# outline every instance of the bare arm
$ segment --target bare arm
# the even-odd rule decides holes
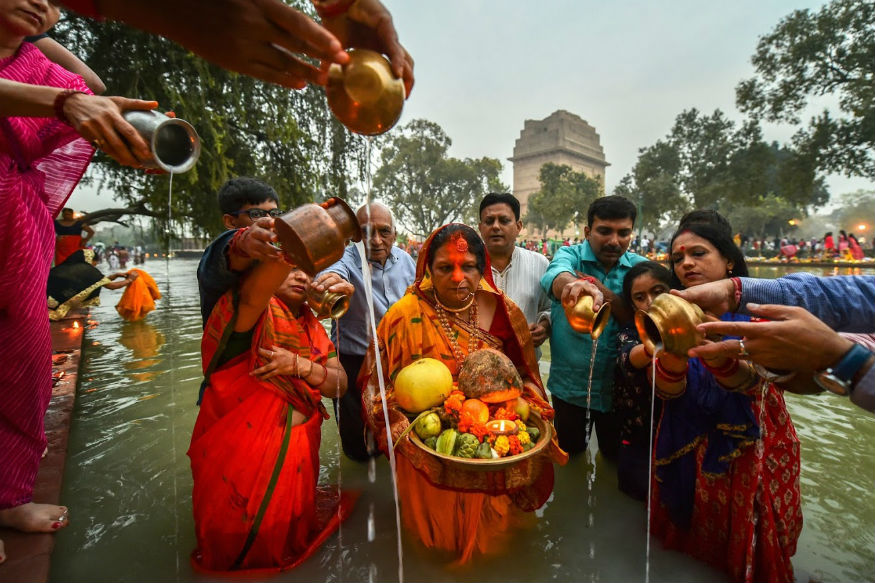
[[[45,37],[33,42],[48,59],[69,71],[82,76],[87,86],[95,95],[101,95],[106,91],[106,87],[98,75],[87,65],[65,47],[50,37]]]
[[[82,231],[86,232],[87,234],[82,240],[83,244],[88,242],[94,235],[95,234],[94,229],[87,225],[83,224],[82,229]]]
[[[119,97],[104,97],[80,93],[70,96],[63,104],[63,111],[72,126],[82,137],[90,142],[101,141],[103,151],[125,166],[140,166],[139,160],[148,160],[151,156],[149,148],[140,135],[121,115],[126,110],[148,110],[156,108],[158,103]],[[0,116],[43,117],[53,118],[57,115],[54,108],[55,98],[66,89],[54,87],[33,85],[0,79]]]
[[[241,284],[236,322],[234,332],[244,332],[252,329],[267,307],[270,300],[276,290],[285,280],[292,268],[291,264],[281,259],[272,261],[263,261],[257,264]]]

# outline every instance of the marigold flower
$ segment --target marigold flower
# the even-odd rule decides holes
[[[521,453],[523,449],[517,435],[513,435],[508,437],[509,445],[509,455],[515,455]]]
[[[497,437],[493,446],[497,453],[502,457],[506,455],[510,449],[510,443],[508,437],[503,435]]]

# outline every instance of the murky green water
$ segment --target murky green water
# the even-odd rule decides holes
[[[55,581],[201,581],[187,560],[195,542],[190,498],[191,476],[186,452],[197,411],[195,402],[201,377],[199,351],[201,329],[195,276],[196,260],[173,260],[168,264],[155,262],[145,265],[166,296],[143,323],[124,323],[113,310],[120,292],[103,291],[104,306],[92,311],[99,325],[87,332],[62,499],[71,509],[71,526],[58,534],[50,578]],[[644,581],[645,506],[617,492],[614,467],[597,457],[594,467],[583,457],[558,470],[555,491],[535,527],[519,533],[515,543],[504,556],[478,560],[463,568],[450,567],[451,558],[428,550],[410,536],[403,537],[405,579],[417,581]],[[802,489],[805,523],[794,565],[822,581],[875,581],[875,418],[835,396],[800,397],[789,395],[787,400],[803,445]],[[297,569],[274,577],[279,581],[397,581],[398,571],[394,510],[387,462],[382,458],[371,467],[341,458],[334,419],[324,423],[321,480],[363,491],[353,515],[315,556]],[[651,581],[724,581],[724,575],[678,553],[662,551],[657,540],[651,546]],[[587,478],[593,470],[596,477],[590,498]],[[778,269],[766,268],[757,276],[774,277]]]

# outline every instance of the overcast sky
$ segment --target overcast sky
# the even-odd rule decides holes
[[[742,117],[735,108],[734,89],[738,82],[753,75],[751,60],[758,38],[772,30],[780,19],[796,9],[818,9],[824,2],[796,0],[735,0],[731,2],[708,0],[673,0],[669,2],[558,0],[443,0],[439,2],[383,0],[391,10],[401,41],[415,59],[416,84],[399,123],[422,117],[438,123],[454,142],[450,154],[458,158],[490,156],[503,161],[503,182],[512,187],[510,155],[526,119],[542,119],[561,108],[578,115],[596,128],[609,163],[605,180],[608,193],[634,165],[640,148],[648,146],[669,132],[676,116],[683,110],[694,107],[709,114],[718,108],[737,121]],[[91,210],[111,205],[111,196],[81,189],[70,200],[74,209]],[[870,180],[829,176],[828,183],[832,196],[874,187]],[[792,127],[765,127],[764,138],[786,141],[794,134]]]

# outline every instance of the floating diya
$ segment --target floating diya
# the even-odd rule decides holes
[[[498,419],[487,422],[485,426],[486,426],[487,431],[494,435],[514,435],[518,433],[518,425],[513,421],[505,419]]]

